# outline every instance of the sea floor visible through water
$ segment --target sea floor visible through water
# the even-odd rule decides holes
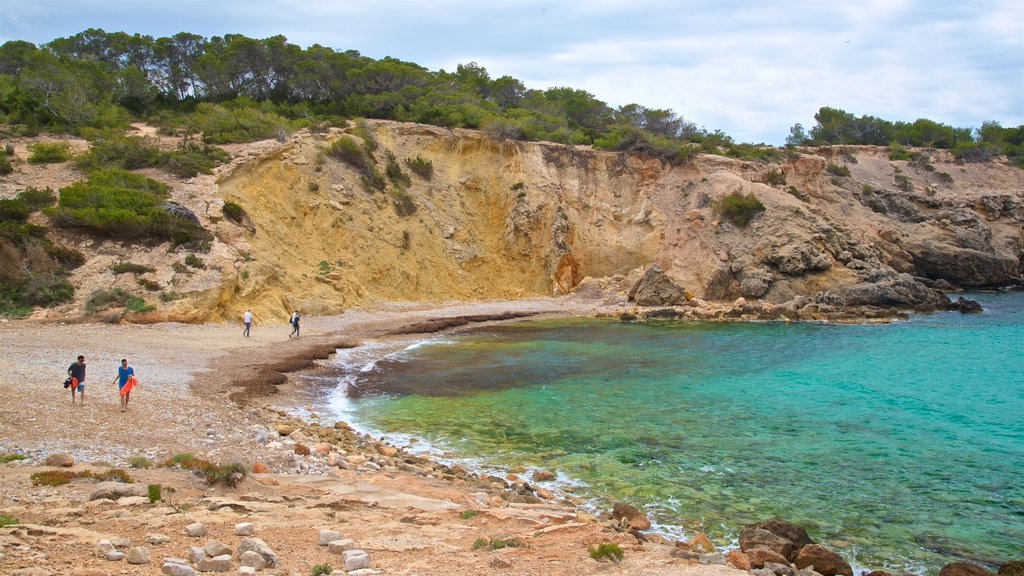
[[[621,500],[643,507],[663,533],[681,538],[701,529],[720,546],[732,545],[741,526],[777,515],[806,527],[814,537],[837,550],[856,566],[934,573],[947,562],[964,559],[994,566],[1019,556],[1024,544],[1024,353],[1024,293],[970,294],[986,307],[982,314],[937,313],[890,324],[648,322],[628,323],[608,319],[576,318],[508,323],[451,335],[381,341],[340,353],[334,362],[341,374],[310,388],[300,404],[348,421],[362,429],[412,447],[487,470],[518,468],[557,470],[557,480],[542,485],[589,498],[596,509]]]

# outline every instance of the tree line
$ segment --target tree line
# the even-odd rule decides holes
[[[478,63],[459,64],[454,71],[431,71],[417,64],[389,57],[374,59],[353,50],[340,51],[317,44],[303,49],[281,35],[258,40],[237,34],[209,37],[183,32],[166,38],[91,29],[40,45],[17,40],[0,45],[0,114],[5,123],[22,125],[25,129],[82,133],[91,129],[121,128],[134,119],[145,119],[173,131],[196,128],[189,116],[197,114],[244,126],[251,121],[276,124],[278,132],[356,117],[409,121],[448,127],[478,128],[503,138],[595,145],[602,149],[643,151],[671,160],[685,158],[695,143],[706,151],[723,151],[739,157],[750,154],[749,145],[738,145],[725,133],[698,127],[670,109],[649,108],[635,103],[613,108],[586,91],[567,87],[531,89],[509,75],[493,78]],[[799,123],[791,131],[787,144],[893,144],[950,148],[987,142],[992,153],[1020,152],[1023,127],[1005,129],[992,121],[977,129],[956,128],[923,119],[911,123],[892,122],[823,106],[815,116],[817,123],[807,133]],[[251,134],[244,129],[232,131],[221,142],[265,135],[266,127]]]

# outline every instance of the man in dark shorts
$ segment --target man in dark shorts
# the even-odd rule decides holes
[[[75,363],[71,364],[67,370],[68,375],[72,378],[72,385],[70,386],[72,399],[72,403],[75,404],[75,397],[76,389],[81,395],[81,403],[84,404],[85,396],[85,386],[86,370],[85,357],[80,355]]]

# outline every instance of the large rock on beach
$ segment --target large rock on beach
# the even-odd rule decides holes
[[[263,540],[253,537],[242,539],[235,551],[236,557],[241,557],[245,552],[250,551],[256,552],[263,557],[267,564],[267,567],[274,568],[278,567],[278,557],[273,551]]]
[[[643,275],[630,291],[629,298],[635,301],[637,305],[646,307],[682,305],[686,300],[684,289],[671,279],[661,268],[658,264],[652,264],[647,267]]]
[[[789,539],[774,533],[766,529],[750,526],[742,530],[739,538],[740,548],[745,552],[754,548],[761,547],[769,549],[781,556],[788,562],[796,553],[798,549],[794,543]]]
[[[113,481],[104,481],[95,486],[89,496],[90,501],[94,500],[105,499],[115,500],[125,496],[146,496],[146,488],[138,484],[129,484]]]
[[[993,576],[992,572],[977,564],[966,562],[953,562],[944,566],[939,572],[939,576]]]
[[[749,571],[752,567],[749,559],[746,554],[739,550],[733,549],[728,552],[726,556],[726,562],[739,570]]]
[[[762,568],[767,563],[774,563],[787,564],[790,562],[786,557],[771,549],[763,546],[755,546],[743,551],[749,561],[752,568]]]
[[[772,518],[755,524],[749,527],[767,530],[775,534],[792,542],[798,550],[809,544],[815,543],[809,536],[805,529],[781,518]]]
[[[794,564],[800,569],[811,567],[817,572],[825,576],[853,576],[852,568],[840,555],[819,544],[809,544],[801,548],[794,560]]]
[[[998,576],[1024,576],[1024,561],[1018,560],[1008,561],[1004,563],[998,568]]]
[[[646,530],[650,528],[651,524],[650,520],[638,509],[626,503],[617,503],[613,505],[612,516],[613,518],[630,529],[641,530]]]

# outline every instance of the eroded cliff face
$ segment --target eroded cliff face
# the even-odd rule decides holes
[[[129,282],[105,271],[112,261],[126,259],[156,267],[150,279],[176,293],[178,301],[148,297],[158,308],[148,319],[204,320],[236,317],[249,307],[260,321],[284,319],[291,308],[318,315],[386,301],[512,298],[573,292],[584,278],[605,278],[592,296],[620,303],[643,267],[655,262],[694,298],[731,301],[739,297],[773,303],[801,300],[831,304],[931,307],[944,298],[934,288],[1003,286],[1021,283],[1024,248],[1024,170],[998,163],[959,164],[945,151],[918,150],[912,161],[889,161],[887,148],[861,147],[805,149],[774,165],[703,154],[677,167],[646,156],[594,151],[557,144],[496,141],[478,132],[381,121],[367,123],[378,145],[374,155],[382,172],[387,152],[395,156],[413,182],[403,191],[369,191],[354,168],[322,153],[336,137],[355,137],[351,128],[317,136],[302,132],[289,140],[234,147],[232,163],[211,175],[172,184],[174,199],[193,210],[216,237],[203,269],[181,269],[181,254],[169,254],[166,247],[127,247],[108,242],[78,241],[90,260],[78,274],[84,289],[63,313],[80,310],[93,281],[100,286]],[[733,192],[756,195],[766,209],[742,228],[720,218],[714,202]],[[434,175],[428,180],[412,174],[402,161],[418,156],[431,162]],[[239,203],[249,216],[242,224],[224,218],[223,201]],[[771,169],[785,174],[785,184],[764,184]]]

